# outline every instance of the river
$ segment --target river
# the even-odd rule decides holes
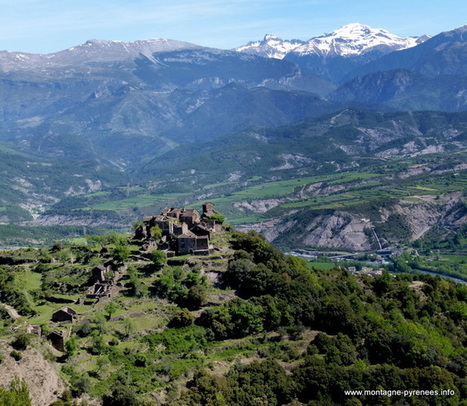
[[[439,273],[433,271],[429,271],[417,269],[418,272],[431,275],[434,276],[439,276],[439,277],[448,279],[452,280],[457,283],[466,284],[467,284],[467,280],[461,279],[457,277],[452,276]]]

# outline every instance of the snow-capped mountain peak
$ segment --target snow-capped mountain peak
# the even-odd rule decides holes
[[[239,51],[271,58],[283,59],[287,54],[292,53],[301,56],[315,54],[323,57],[330,56],[335,56],[348,57],[361,55],[373,51],[377,51],[382,54],[415,46],[429,38],[428,36],[418,37],[400,37],[380,28],[373,28],[369,26],[358,23],[351,23],[329,33],[314,37],[307,41],[293,40],[285,40],[273,35],[267,34],[262,41],[251,42],[245,45],[235,49]]]
[[[369,26],[357,23],[353,23],[344,26],[332,32],[311,39],[302,46],[293,51],[299,55],[316,54],[322,56],[344,56],[342,57],[361,55],[371,51],[378,51],[385,53],[408,48],[415,46],[419,43],[417,37],[400,37],[380,28],[373,28]]]
[[[254,41],[235,49],[237,51],[277,59],[283,59],[288,53],[293,51],[300,46],[304,44],[304,42],[299,40],[283,40],[279,37],[271,34],[265,34],[263,41]]]

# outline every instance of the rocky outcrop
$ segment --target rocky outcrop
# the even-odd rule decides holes
[[[16,377],[23,379],[28,386],[31,400],[33,406],[46,406],[59,399],[58,398],[66,388],[58,372],[51,362],[46,360],[40,352],[32,348],[22,351],[22,359],[18,361],[15,360],[9,355],[12,349],[5,339],[0,342],[0,352],[3,357],[3,361],[0,367],[0,377],[1,385],[5,387]]]
[[[303,236],[303,245],[312,246],[334,248],[339,248],[344,247],[353,251],[363,251],[371,249],[371,243],[365,233],[365,229],[368,228],[368,222],[364,221],[361,217],[342,212],[336,212],[331,215],[322,215],[318,216],[306,226],[306,232]]]

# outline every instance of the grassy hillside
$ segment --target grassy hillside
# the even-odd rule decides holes
[[[2,254],[3,265],[0,270],[1,301],[16,309],[21,317],[13,317],[3,306],[0,315],[3,321],[2,334],[10,343],[11,355],[21,367],[22,345],[42,351],[61,369],[67,390],[58,395],[65,406],[86,395],[99,400],[105,405],[257,405],[259,401],[270,405],[381,404],[390,400],[391,404],[444,405],[462,405],[465,398],[467,355],[464,344],[467,320],[465,310],[467,295],[466,286],[426,275],[390,274],[385,271],[381,276],[354,276],[342,268],[309,267],[304,260],[283,255],[257,234],[224,231],[213,234],[214,255],[202,257],[175,257],[164,263],[150,261],[150,253],[141,250],[126,236],[89,237],[86,245],[57,245],[50,249],[24,249]],[[92,270],[98,264],[111,264],[105,276],[115,281],[109,295],[95,303],[90,299],[73,303],[87,294]],[[417,396],[394,394],[390,397],[381,391],[379,396],[346,394],[346,390],[421,390]],[[51,351],[44,335],[60,329],[66,335],[64,352]],[[52,313],[65,305],[79,312],[73,323],[51,322]],[[43,338],[21,333],[28,324],[42,326]],[[431,396],[429,391],[438,391],[438,396]]]

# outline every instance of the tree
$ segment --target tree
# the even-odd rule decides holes
[[[112,250],[112,255],[116,261],[122,263],[127,260],[130,254],[130,248],[126,245],[118,245]]]
[[[186,327],[192,325],[194,320],[194,316],[187,310],[189,309],[184,309],[177,311],[169,323],[169,327],[177,327],[175,328]]]
[[[133,266],[129,266],[128,269],[127,274],[128,272],[129,280],[127,285],[129,288],[128,295],[131,296],[141,297],[147,295],[148,290],[147,286],[143,284],[140,280],[138,276],[138,270]]]
[[[107,313],[107,319],[109,320],[111,319],[113,314],[118,310],[118,308],[115,304],[114,302],[110,302],[105,305],[105,310]]]
[[[125,318],[122,322],[124,330],[125,336],[128,338],[135,330],[135,325],[133,321],[129,318]]]
[[[67,357],[71,357],[75,355],[78,349],[78,346],[77,341],[75,337],[72,337],[66,342],[65,347],[66,355]]]
[[[106,324],[105,326],[106,319],[105,315],[101,312],[96,312],[93,316],[92,320],[93,326],[93,330],[91,334],[95,334],[96,331],[99,335],[105,333],[106,329]]]
[[[137,399],[136,394],[130,386],[126,386],[120,383],[118,383],[114,388],[110,394],[103,396],[103,406],[138,406],[142,403]]]
[[[206,304],[207,300],[207,296],[206,287],[201,285],[195,285],[190,288],[187,295],[185,300],[186,304],[189,309],[196,310]]]
[[[100,245],[102,249],[103,248],[109,243],[109,239],[108,236],[104,235],[86,235],[86,237],[85,237],[88,243],[89,244],[91,244]]]
[[[150,235],[153,239],[158,240],[162,237],[162,231],[160,227],[156,225],[150,228]]]
[[[103,353],[106,349],[107,348],[106,344],[102,335],[96,334],[94,334],[98,332],[94,329],[92,336],[92,341],[91,346],[88,351],[95,355],[99,355]]]
[[[96,371],[97,375],[100,375],[105,368],[110,364],[110,362],[107,356],[101,356],[97,359],[96,363],[96,367],[97,367]]]
[[[167,261],[167,256],[165,252],[160,250],[154,250],[153,252],[152,250],[150,257],[154,264],[158,267],[162,267],[166,265]]]
[[[386,293],[387,292],[391,289],[392,285],[393,279],[390,273],[386,270],[384,270],[382,275],[375,278],[374,280],[374,284],[373,284],[375,292],[378,294]]]
[[[12,344],[12,347],[16,349],[17,350],[26,350],[28,346],[31,342],[31,336],[28,334],[22,333],[17,335],[15,340]]]
[[[119,234],[113,233],[115,234],[110,234],[108,237],[108,241],[113,244],[117,246],[123,245],[124,247],[128,242],[128,236],[124,234]]]
[[[72,262],[73,262],[73,255],[70,249],[68,248],[63,248],[55,254],[57,259],[64,264],[69,261]]]

